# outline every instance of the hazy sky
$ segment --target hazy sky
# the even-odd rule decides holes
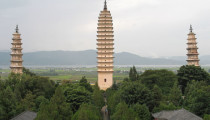
[[[210,54],[210,0],[107,0],[108,4],[108,10],[110,10],[113,17],[115,36],[115,52],[129,52],[144,56],[156,57],[169,56],[183,56],[187,53],[186,49],[187,35],[189,32],[189,27],[191,23],[196,34],[200,55],[205,55]],[[18,24],[22,35],[24,52],[52,50],[71,50],[75,51],[91,49],[96,49],[97,22],[100,10],[103,10],[104,0],[0,0],[0,50],[10,50],[12,39],[12,33],[14,33],[15,25]]]

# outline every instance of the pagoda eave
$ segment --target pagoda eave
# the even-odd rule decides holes
[[[113,59],[115,57],[96,57],[99,59]]]
[[[185,61],[201,61],[198,59],[188,59]]]
[[[114,54],[114,52],[96,52],[99,54]]]
[[[187,53],[189,54],[185,54],[188,55],[199,55],[199,53]]]
[[[9,60],[12,62],[23,62],[23,60]]]
[[[196,49],[200,49],[197,47],[193,48],[187,48],[187,50]]]
[[[23,68],[23,66],[10,66],[10,68]]]
[[[11,50],[22,50],[22,48],[11,48]]]
[[[13,45],[22,45],[22,43],[10,43]]]
[[[21,53],[12,53],[9,55],[24,55]]]
[[[99,50],[109,50],[107,49],[113,50],[115,48],[96,48]]]
[[[97,43],[97,45],[114,45],[114,43]]]
[[[103,71],[99,70],[96,72],[101,73],[113,73],[115,71],[111,70],[113,71]]]
[[[113,27],[107,27],[109,26],[105,27],[98,27],[98,30],[103,29],[109,29],[113,30]]]
[[[114,41],[114,39],[97,39],[97,41]]]
[[[107,64],[105,63],[109,64],[113,64],[115,62],[96,62],[98,63]]]
[[[97,33],[114,33],[114,31],[109,31],[106,30],[102,31],[97,31]]]
[[[114,35],[97,35],[97,37],[114,37]]]
[[[98,23],[98,25],[113,25],[113,23]]]

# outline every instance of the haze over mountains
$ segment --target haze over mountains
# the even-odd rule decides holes
[[[97,63],[97,58],[96,50],[88,50],[84,51],[44,51],[25,53],[23,54],[24,65],[32,65],[36,66],[54,65],[58,66],[61,65],[96,65]],[[184,56],[179,56],[164,58],[153,58],[143,57],[130,53],[126,52],[123,52],[119,53],[115,53],[114,56],[115,56],[114,63],[116,65],[181,65],[186,64],[186,60],[185,62],[186,57]],[[6,51],[2,51],[1,53],[0,51],[0,66],[5,65],[10,65],[10,61],[11,57],[10,56],[10,52]],[[210,64],[210,55],[206,55],[208,56],[200,56],[201,64],[204,65]]]

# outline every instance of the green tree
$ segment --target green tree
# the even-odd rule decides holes
[[[193,81],[187,85],[186,91],[186,95],[184,103],[185,107],[197,115],[201,116],[201,117],[205,114],[209,114],[210,112],[210,85],[205,85],[205,82]]]
[[[210,114],[205,114],[204,116],[204,120],[210,120]]]
[[[159,106],[154,108],[153,111],[153,113],[159,112],[163,110],[175,110],[179,108],[180,107],[176,107],[173,103],[169,103],[161,102]]]
[[[140,119],[141,120],[150,120],[151,118],[151,116],[148,108],[145,104],[141,105],[140,104],[136,104],[132,106],[133,110],[135,111]]]
[[[124,102],[122,102],[118,104],[116,108],[116,111],[111,117],[112,120],[139,120],[139,119],[137,115],[133,110],[134,109],[129,108],[127,104]]]
[[[24,74],[32,76],[36,76],[36,74],[32,72],[28,69],[27,70],[24,66],[23,68],[23,72]]]
[[[48,99],[51,98],[55,90],[55,82],[46,77],[35,76],[31,76],[27,75],[28,76],[22,76],[25,77],[21,80],[24,81],[25,86],[25,90],[26,88],[27,90],[32,92],[34,95],[39,96],[43,96]]]
[[[3,91],[5,88],[5,84],[0,78],[0,91]]]
[[[170,91],[170,90],[173,86],[174,82],[177,80],[177,76],[171,71],[166,70],[162,69],[164,70],[148,70],[143,73],[140,77],[141,78],[141,82],[147,87],[150,89],[153,89],[154,85],[156,85],[161,89],[163,94],[166,95],[168,95]]]
[[[15,95],[17,100],[20,101],[22,100],[20,99],[23,99],[27,93],[28,92],[26,88],[25,89],[25,85],[24,80],[19,81],[16,85],[15,84],[14,91]]]
[[[142,84],[138,81],[134,82],[124,82],[122,86],[120,88],[120,95],[122,100],[126,102],[126,104],[130,105],[138,103],[141,104],[145,104],[150,108],[148,109],[152,110],[154,106],[154,101],[152,100],[154,100],[152,92]]]
[[[84,86],[85,88],[91,92],[93,92],[93,90],[90,84],[90,82],[89,84],[85,76],[83,76],[79,83],[81,85],[79,86]]]
[[[178,77],[179,85],[183,86],[182,87],[182,92],[183,94],[185,89],[187,85],[187,84],[193,80],[200,81],[206,81],[209,85],[210,83],[210,78],[208,73],[203,69],[199,66],[189,65],[185,65],[187,66],[182,66],[178,71],[177,75]]]
[[[38,96],[35,100],[35,111],[38,111],[40,107],[41,103],[47,103],[48,99],[47,99],[43,96]]]
[[[37,114],[37,116],[35,120],[55,120],[54,117],[54,115],[58,114],[57,111],[53,111],[56,109],[55,105],[50,104],[48,100],[44,102],[43,101],[40,105],[40,108],[38,109],[40,109]]]
[[[178,86],[178,82],[177,80],[174,84],[173,88],[171,90],[169,95],[169,99],[174,105],[179,106],[182,99],[182,94],[181,90]]]
[[[91,104],[82,104],[78,111],[75,113],[72,119],[75,120],[102,120],[100,112],[98,109],[98,108]]]
[[[100,110],[104,105],[104,100],[103,93],[96,84],[94,87],[94,90],[92,96],[92,100],[94,105],[97,106],[98,109]]]
[[[17,83],[21,80],[22,80],[22,76],[20,74],[16,74],[12,73],[10,74],[9,74],[8,78],[5,83],[6,86],[11,86],[9,87],[13,90],[11,91],[14,91],[14,89]]]
[[[8,86],[6,89],[0,92],[0,111],[1,115],[0,116],[1,120],[7,120],[14,116],[16,113],[16,101],[14,93],[13,93],[11,88]]]
[[[55,93],[51,99],[49,103],[50,104],[42,103],[41,102],[40,111],[38,113],[36,120],[42,120],[46,119],[53,120],[70,120],[72,116],[72,111],[69,104],[65,102],[67,101],[66,100],[63,92],[61,87],[58,87],[55,92]]]
[[[116,112],[115,111],[117,105],[120,101],[120,96],[119,91],[111,89],[107,89],[106,92],[107,97],[107,101],[109,113],[111,115]]]
[[[91,94],[89,90],[88,90],[83,86],[81,86],[77,84],[69,84],[65,86],[64,87],[64,93],[66,97],[68,103],[71,104],[73,112],[76,112],[79,108],[81,104],[86,103],[90,103],[91,101]]]
[[[21,106],[26,110],[30,110],[31,111],[35,110],[35,95],[31,94],[33,93],[29,91],[25,96],[25,98],[21,100]]]
[[[131,69],[130,67],[129,75],[129,79],[132,81],[140,80],[139,79],[139,74],[138,74],[136,69],[134,65]]]
[[[0,120],[6,120],[5,116],[6,118],[6,111],[4,110],[4,106],[0,104]],[[0,95],[0,97],[1,97],[1,96]]]
[[[159,106],[159,105],[163,98],[162,91],[157,85],[154,85],[153,90],[152,88],[153,98],[154,96],[154,101],[155,105],[153,106]]]

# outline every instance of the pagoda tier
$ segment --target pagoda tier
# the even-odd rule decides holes
[[[113,85],[113,67],[114,69],[113,63],[114,55],[113,57],[114,51],[113,52],[114,48],[113,46],[115,44],[113,43],[114,39],[113,36],[114,38],[113,32],[114,34],[113,28],[112,17],[110,11],[107,10],[107,7],[106,2],[105,0],[104,10],[100,12],[100,14],[98,18],[98,25],[97,30],[98,28],[97,35],[97,45],[98,53],[97,51],[98,57],[97,56],[98,62],[98,67],[97,65],[98,71],[98,85],[100,89],[105,90]]]
[[[188,42],[187,41],[188,49],[187,47],[188,54],[187,52],[188,59],[186,60],[188,64],[188,65],[192,65],[199,66],[199,60],[198,55],[199,55],[197,51],[198,49],[196,39],[198,38],[195,38],[195,35],[197,34],[193,33],[193,30],[191,25],[190,27],[190,33],[188,35],[188,40],[187,38]]]
[[[18,33],[18,26],[16,26],[16,31],[13,35],[12,41],[13,39],[12,47],[11,49],[12,51],[10,55],[11,55],[11,62],[10,69],[11,67],[11,72],[17,74],[21,74],[24,72],[22,71],[23,67],[22,62],[23,62],[22,58],[23,54],[22,53],[22,49],[21,44],[22,46],[21,40],[23,40],[19,37],[22,35]]]

